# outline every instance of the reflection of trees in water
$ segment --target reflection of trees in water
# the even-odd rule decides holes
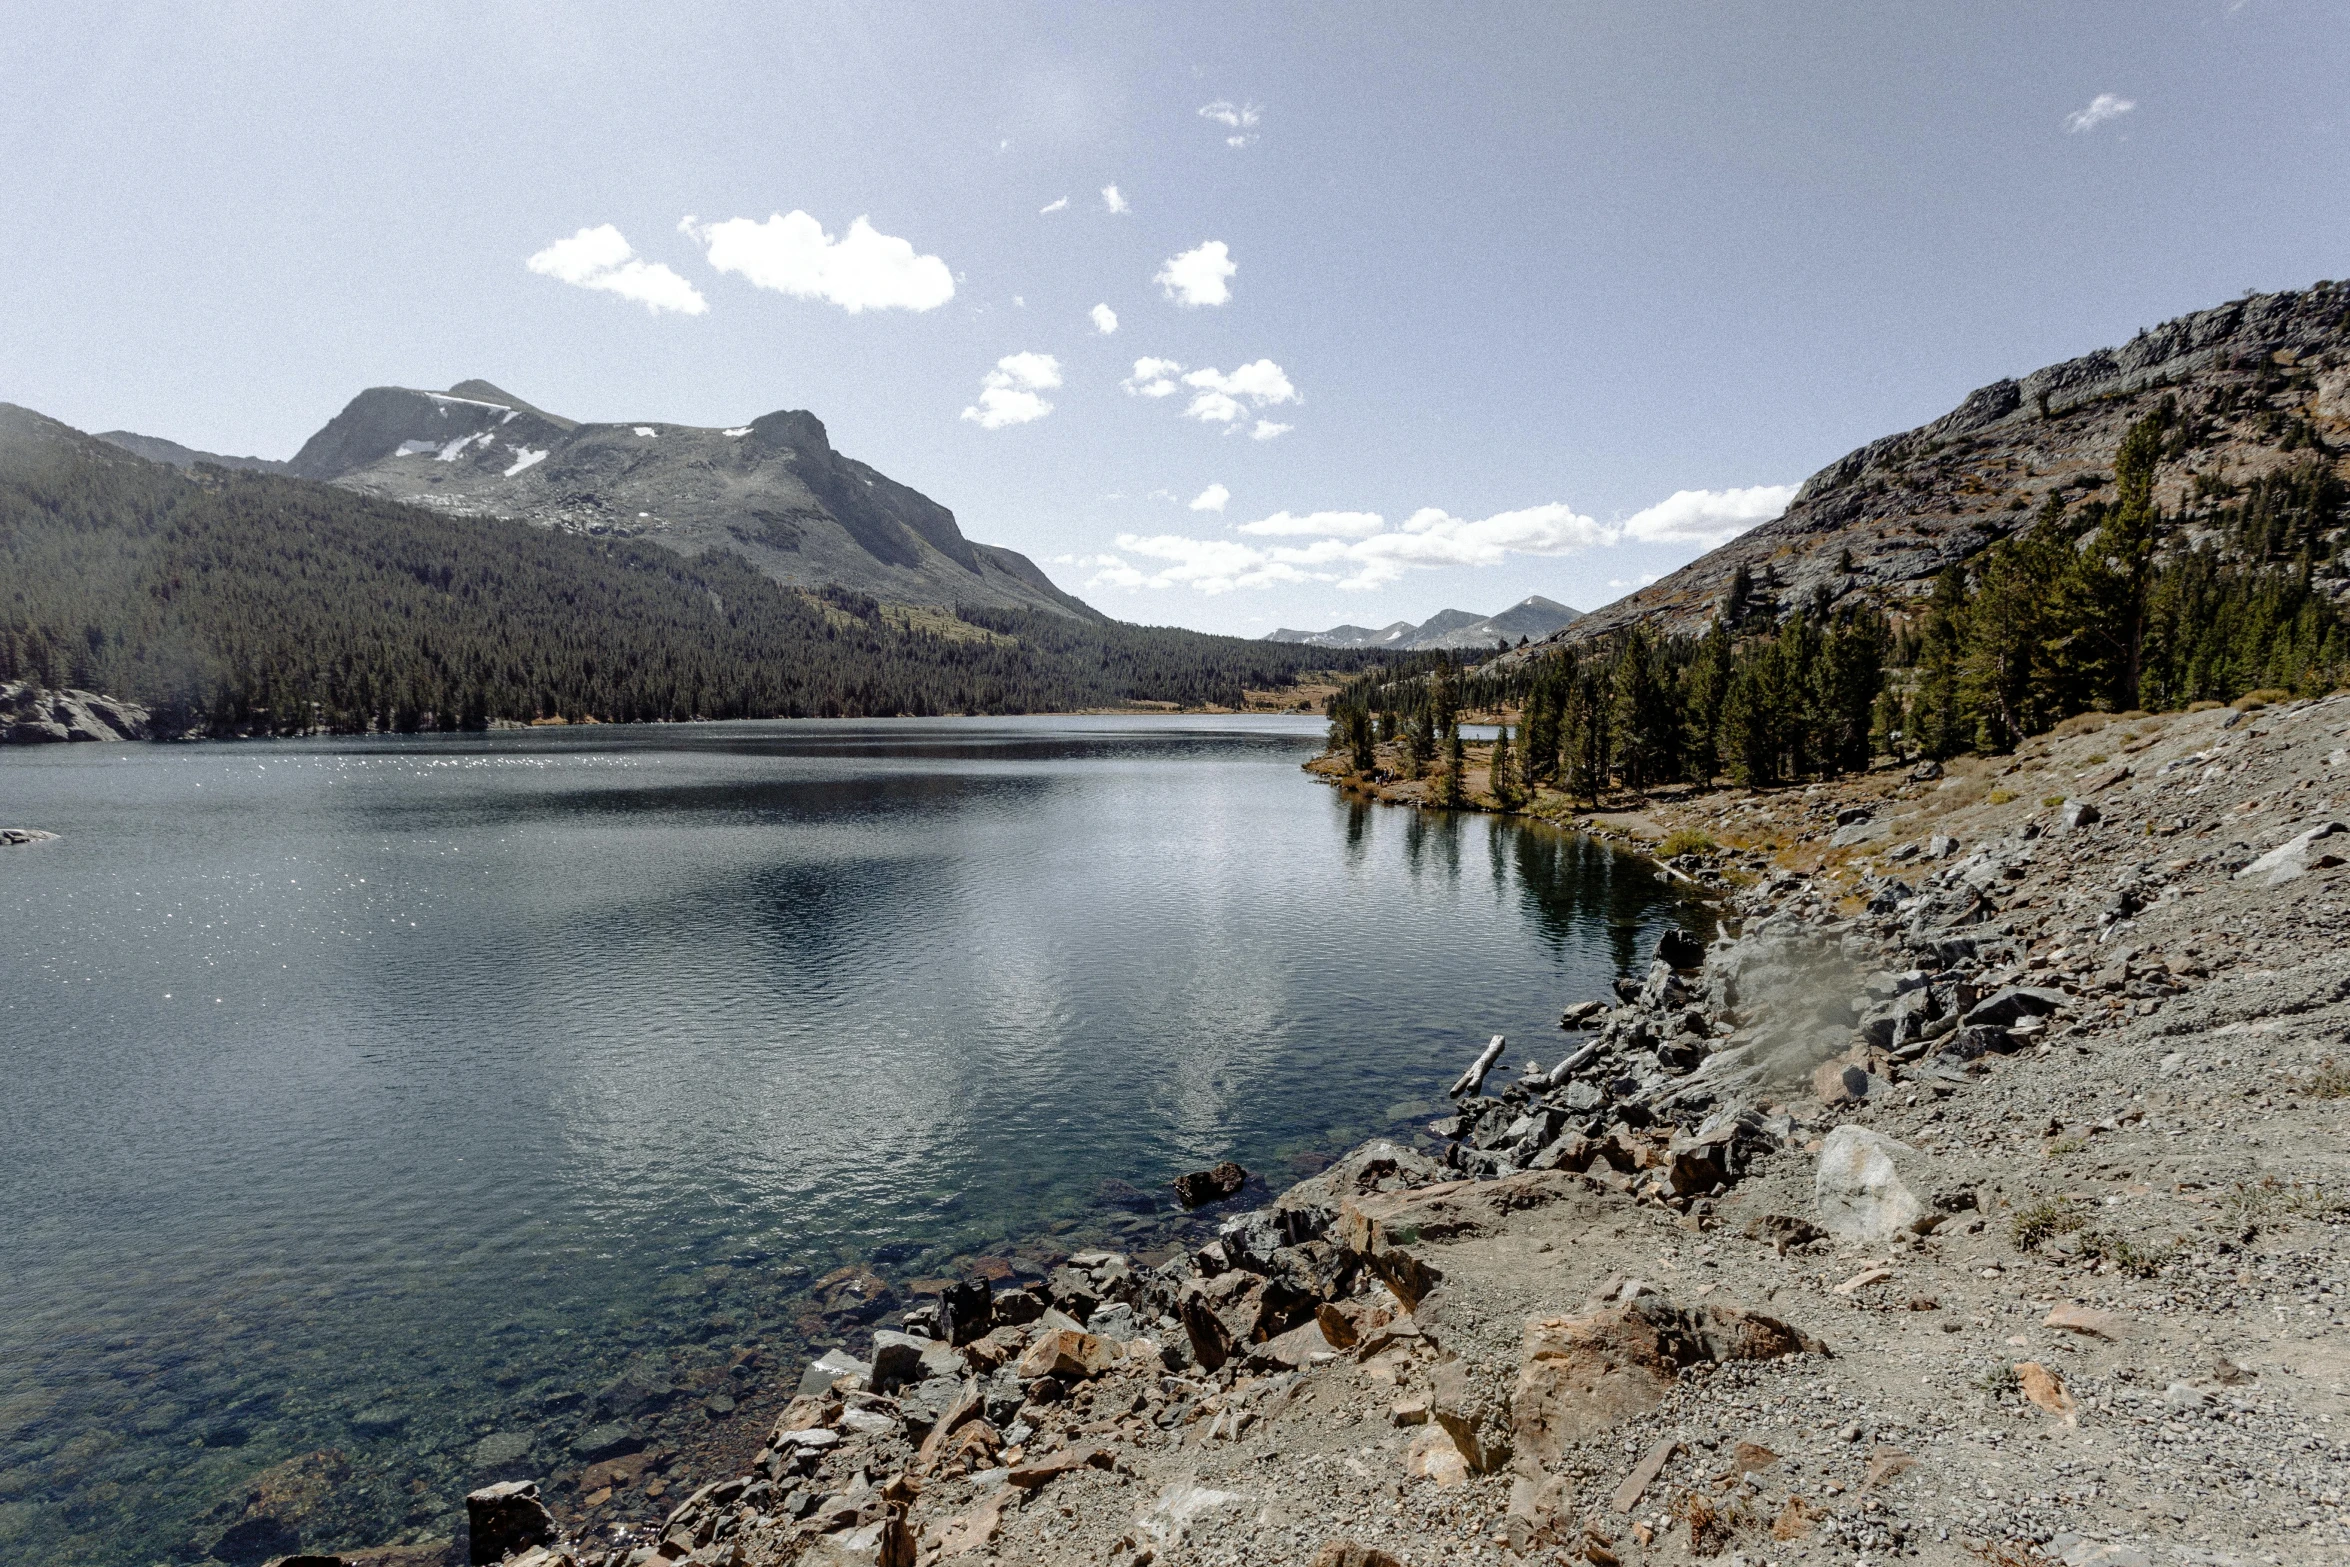
[[[1374,808],[1373,803],[1362,795],[1341,795],[1346,814],[1345,845],[1347,862],[1350,870],[1360,870],[1365,863],[1368,849],[1371,814]]]
[[[1491,824],[1498,849],[1505,844],[1515,864],[1517,882],[1540,938],[1557,951],[1588,941],[1596,933],[1605,939],[1612,962],[1619,972],[1635,966],[1642,954],[1644,930],[1664,917],[1682,913],[1678,902],[1643,862],[1582,834],[1536,825],[1495,822]]]
[[[1462,821],[1461,813],[1409,808],[1405,827],[1404,850],[1407,867],[1415,876],[1432,869],[1453,883],[1459,880]]]

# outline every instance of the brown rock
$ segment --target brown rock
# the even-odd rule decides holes
[[[958,1429],[981,1416],[985,1406],[980,1384],[968,1382],[959,1398],[934,1425],[922,1443],[915,1461],[915,1473],[926,1473],[945,1455],[955,1447]]]
[[[1794,1352],[1826,1353],[1820,1342],[1778,1320],[1726,1305],[1684,1309],[1656,1297],[1642,1297],[1622,1306],[1574,1317],[1534,1317],[1526,1323],[1521,1369],[1511,1403],[1516,1446],[1542,1463],[1556,1463],[1567,1447],[1658,1404],[1683,1367],[1705,1361],[1767,1359]]]
[[[1041,1335],[1018,1360],[1017,1373],[1023,1381],[1051,1375],[1064,1382],[1084,1380],[1098,1375],[1113,1363],[1115,1355],[1106,1341],[1084,1332],[1061,1329]]]
[[[2063,1418],[2067,1424],[2077,1423],[2077,1406],[2059,1374],[2035,1362],[2024,1362],[2015,1364],[2014,1369],[2020,1391],[2029,1402]]]
[[[1098,1444],[1087,1444],[1067,1448],[1012,1468],[1007,1477],[1011,1484],[1027,1489],[1039,1488],[1058,1476],[1089,1467],[1110,1468],[1114,1459],[1111,1451]]]
[[[1315,1353],[1331,1354],[1332,1346],[1318,1320],[1309,1322],[1269,1339],[1253,1353],[1252,1359],[1267,1361],[1287,1369],[1306,1367]]]
[[[1833,1060],[1821,1064],[1814,1072],[1812,1082],[1814,1092],[1822,1104],[1833,1107],[1862,1102],[1882,1091],[1884,1084],[1861,1066],[1850,1062]]]
[[[1783,1541],[1799,1540],[1810,1531],[1814,1518],[1801,1496],[1791,1496],[1773,1523],[1770,1533],[1773,1539]]]
[[[1246,1184],[1248,1172],[1236,1162],[1224,1161],[1207,1170],[1188,1173],[1175,1178],[1172,1184],[1181,1206],[1189,1210],[1235,1196]]]
[[[1311,1567],[1402,1567],[1402,1563],[1395,1557],[1381,1550],[1339,1536],[1326,1541],[1313,1559]]]
[[[1873,1452],[1864,1474],[1861,1489],[1865,1492],[1888,1482],[1916,1466],[1916,1460],[1909,1455],[1896,1449],[1880,1447]]]
[[[1778,1453],[1760,1444],[1747,1441],[1740,1441],[1734,1445],[1730,1473],[1734,1475],[1760,1471],[1774,1465],[1780,1457]]]
[[[934,1561],[951,1560],[978,1550],[992,1542],[1000,1529],[1004,1512],[1018,1494],[1008,1489],[998,1489],[991,1498],[964,1512],[934,1525],[926,1533],[924,1559]]]

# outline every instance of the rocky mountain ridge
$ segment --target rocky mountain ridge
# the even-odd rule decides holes
[[[379,386],[360,393],[275,471],[453,515],[516,519],[571,533],[648,540],[692,557],[715,547],[742,555],[773,581],[801,588],[842,587],[886,602],[950,610],[960,605],[1039,610],[1098,621],[1099,613],[1054,585],[1024,554],[966,540],[949,509],[832,448],[823,422],[805,411],[777,411],[736,427],[713,429],[663,422],[584,423],[544,411],[484,380],[467,380],[443,392]],[[159,439],[118,431],[101,438],[146,457],[184,467],[197,460],[260,468],[259,459],[217,459]]]
[[[1639,623],[1670,634],[1700,633],[1725,603],[1740,567],[1754,579],[1757,611],[1785,613],[1824,590],[1833,604],[1867,600],[1895,611],[1929,591],[1936,574],[2028,525],[2051,493],[2072,501],[2093,497],[2109,483],[2119,442],[2130,425],[2171,398],[2183,416],[2157,476],[2156,503],[2186,523],[2174,538],[2191,538],[2197,510],[2259,476],[2309,461],[2343,472],[2350,441],[2350,283],[2321,282],[2306,290],[2252,295],[2163,323],[2116,349],[2103,349],[1978,389],[1929,425],[1870,442],[1809,477],[1785,513],[1637,592],[1595,610],[1553,640],[1578,643]],[[2324,582],[2337,600],[2350,595],[2350,574],[2335,573]]]
[[[1316,632],[1281,628],[1267,634],[1264,640],[1348,648],[1374,648],[1400,652],[1446,649],[1490,650],[1497,645],[1514,645],[1521,638],[1543,639],[1582,620],[1583,612],[1538,595],[1531,595],[1497,614],[1482,617],[1466,611],[1447,609],[1416,625],[1402,620],[1378,629],[1347,624]]]

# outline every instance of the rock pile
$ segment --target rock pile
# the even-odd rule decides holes
[[[149,739],[149,710],[125,701],[79,689],[52,690],[25,680],[0,685],[0,745]]]

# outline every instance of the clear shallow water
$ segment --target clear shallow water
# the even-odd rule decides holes
[[[1281,1185],[1307,1160],[1431,1113],[1445,1082],[1493,1031],[1551,1054],[1558,1006],[1601,989],[1675,912],[1653,872],[1569,834],[1355,805],[1298,771],[1323,731],[1308,720],[1067,718],[697,726],[183,748],[80,745],[0,756],[0,823],[57,830],[64,841],[0,854],[0,1558],[112,1563],[200,1557],[256,1472],[330,1446],[354,1471],[310,1545],[446,1531],[488,1432],[535,1432],[541,1469],[598,1409],[590,1394],[631,1368],[765,1345],[779,1373],[806,1344],[810,1282],[852,1260],[902,1282],[1039,1240],[1141,1234],[1149,1222],[1103,1204],[1108,1179],[1162,1194],[1173,1173],[1232,1156]]]

